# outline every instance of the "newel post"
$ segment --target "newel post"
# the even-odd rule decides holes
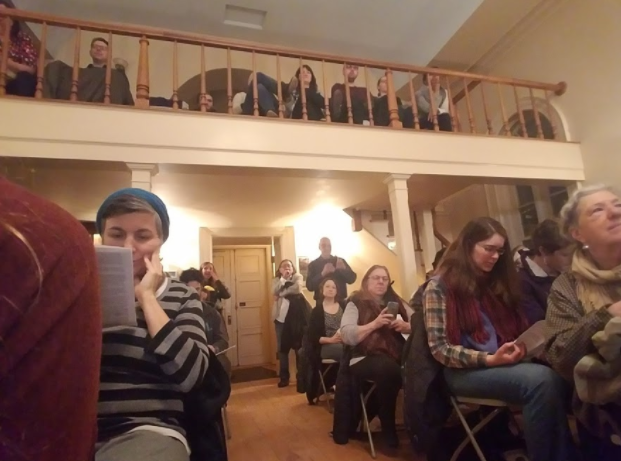
[[[393,74],[391,69],[386,69],[387,91],[387,98],[389,114],[389,118],[390,122],[389,126],[393,128],[402,128],[402,124],[399,118],[397,99],[394,84],[393,78]]]
[[[140,46],[138,67],[137,74],[136,99],[135,106],[143,108],[149,108],[149,62],[148,49],[149,43],[145,35],[140,38]]]

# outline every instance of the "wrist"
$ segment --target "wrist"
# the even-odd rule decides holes
[[[156,301],[156,298],[155,293],[149,291],[141,293],[137,293],[136,296],[138,303],[143,307],[153,301]]]

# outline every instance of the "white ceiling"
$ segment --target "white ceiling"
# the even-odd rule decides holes
[[[421,65],[428,63],[481,4],[483,0],[307,0],[107,0],[13,0],[18,8],[88,20],[130,23],[239,39],[346,56]],[[226,4],[267,12],[263,31],[227,25],[223,23]]]

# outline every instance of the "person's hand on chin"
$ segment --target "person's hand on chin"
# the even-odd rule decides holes
[[[163,269],[159,254],[159,250],[157,250],[149,257],[145,255],[144,260],[146,272],[142,278],[135,280],[135,294],[138,301],[141,305],[143,299],[148,296],[153,296],[154,298],[156,292],[161,285],[164,278]]]

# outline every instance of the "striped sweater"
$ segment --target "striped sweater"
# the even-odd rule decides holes
[[[152,339],[148,333],[143,311],[137,306],[138,325],[134,327],[120,326],[104,329],[98,413],[98,438],[101,442],[141,426],[155,426],[173,430],[185,435],[182,427],[184,394],[201,384],[207,369],[209,355],[202,312],[202,305],[195,291],[178,281],[168,279],[166,287],[157,299],[171,320]]]

